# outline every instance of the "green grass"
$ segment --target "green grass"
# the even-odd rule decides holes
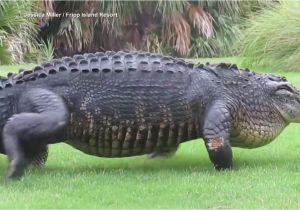
[[[106,159],[86,155],[64,144],[51,145],[49,159],[46,166],[43,170],[31,169],[20,181],[12,182],[5,179],[7,164],[6,157],[0,154],[0,209],[7,208],[136,208],[248,208],[280,208],[284,209],[293,208],[300,209],[300,166],[299,162],[300,148],[300,125],[292,124],[272,143],[266,146],[252,150],[233,148],[235,168],[233,171],[218,172],[214,170],[208,158],[207,153],[201,140],[196,140],[183,144],[174,157],[167,159],[160,159],[150,160],[146,156],[118,159]],[[276,72],[283,75],[300,87],[300,73],[282,72]],[[239,63],[237,58],[225,58],[223,59],[204,59],[213,62],[225,61]],[[0,70],[1,74],[16,67],[1,66]]]

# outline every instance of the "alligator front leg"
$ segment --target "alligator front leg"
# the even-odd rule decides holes
[[[66,129],[68,117],[68,112],[64,102],[59,96],[49,90],[41,89],[31,89],[23,94],[20,98],[18,106],[18,114],[13,115],[6,123],[3,130],[3,139],[4,147],[10,162],[10,166],[8,176],[9,178],[19,177],[23,174],[25,169],[30,162],[41,150],[41,148],[45,148],[47,144],[54,143],[61,141],[63,137],[63,133]]]
[[[205,143],[210,159],[214,165],[217,170],[226,169],[231,169],[233,165],[232,162],[232,152],[229,140],[231,126],[233,118],[229,105],[222,102],[217,101],[207,110],[205,118],[203,124],[203,136]]]

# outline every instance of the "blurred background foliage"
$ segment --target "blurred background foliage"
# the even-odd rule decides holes
[[[6,1],[0,0],[0,64],[8,64],[12,62],[16,63],[21,62],[24,60],[25,53],[32,50],[37,47],[38,43],[36,37],[37,39],[38,29],[34,22],[36,20],[25,17],[24,15],[27,11],[34,10],[38,9],[35,7],[36,3],[32,1],[25,0],[20,4],[13,1]]]
[[[42,5],[44,11],[60,13],[65,12],[81,13],[82,12],[91,13],[99,11],[112,14],[117,13],[119,18],[80,18],[78,19],[69,17],[49,19],[49,27],[43,31],[43,37],[50,35],[54,37],[55,43],[59,42],[66,43],[67,49],[70,53],[85,51],[132,49],[164,53],[184,57],[200,57],[229,56],[237,53],[232,48],[234,42],[239,39],[243,20],[255,12],[271,5],[273,1],[263,1],[259,0],[243,1],[226,0],[220,1],[188,1],[184,0],[172,1],[160,0],[162,1],[70,1],[66,2],[48,1]]]
[[[161,53],[188,58],[240,56],[245,66],[268,66],[276,69],[299,70],[300,44],[300,23],[300,2],[294,1],[260,0],[249,0],[241,1],[229,0],[211,1],[207,0],[197,1],[188,1],[184,0],[170,1],[163,0],[157,1],[91,1],[87,0],[79,1],[63,1],[45,0],[41,1],[23,0],[21,5],[11,1],[0,0],[0,63],[38,62],[44,60],[79,53],[112,50],[141,50]],[[95,13],[99,12],[117,14],[119,17],[97,17],[81,18],[65,17],[53,18],[49,17],[43,18],[30,18],[23,15],[31,13],[53,13],[60,14],[67,13]]]
[[[242,64],[249,67],[263,68],[267,68],[275,70],[279,70],[300,71],[300,1],[283,1],[274,5],[270,9],[262,11],[254,17],[248,20],[240,43],[236,43],[240,46],[241,52]]]

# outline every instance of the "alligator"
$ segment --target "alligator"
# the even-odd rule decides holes
[[[30,70],[25,70],[1,79],[0,86],[0,127],[2,135],[0,141],[0,151],[8,156],[9,163],[8,178],[21,177],[30,163],[45,164],[48,144],[64,142],[87,154],[103,157],[124,157],[151,154],[155,156],[174,153],[180,144],[187,141],[202,138],[206,147],[211,161],[217,170],[233,168],[233,156],[231,147],[256,148],[270,143],[291,122],[300,122],[300,91],[283,77],[267,74],[255,73],[247,69],[242,69],[233,64],[193,64],[179,58],[144,52],[113,52],[109,51],[76,55],[52,60]]]

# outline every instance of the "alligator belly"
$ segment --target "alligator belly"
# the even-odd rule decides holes
[[[247,137],[246,139],[246,137],[242,139],[231,139],[230,144],[232,145],[230,146],[244,148],[248,149],[257,148],[265,145],[268,144],[274,140],[272,139],[262,139]]]
[[[164,123],[152,125],[147,124],[143,125],[124,125],[120,124],[108,125],[86,124],[82,124],[79,122],[75,122],[70,126],[69,133],[69,139],[65,142],[85,153],[92,155],[103,157],[124,157],[140,155],[152,153],[158,149],[168,148],[174,148],[182,142],[189,140],[196,139],[198,136],[198,124],[196,120],[190,120],[190,121],[177,124],[164,124]]]

